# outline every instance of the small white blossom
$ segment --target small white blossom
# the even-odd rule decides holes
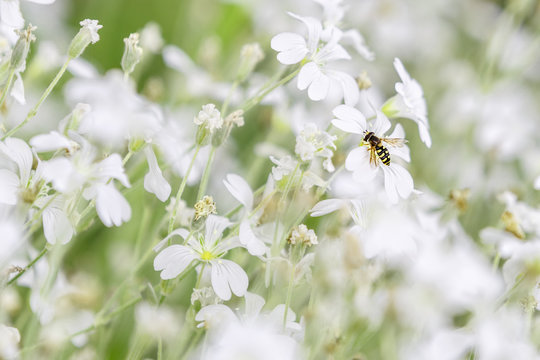
[[[186,245],[172,245],[162,250],[154,260],[154,270],[161,271],[160,275],[161,279],[173,279],[181,273],[194,261],[207,264],[211,269],[211,284],[217,296],[224,300],[230,300],[231,292],[238,296],[244,296],[248,286],[248,277],[244,270],[233,261],[221,258],[227,251],[241,245],[232,240],[228,241],[220,241],[222,233],[231,224],[227,219],[213,215],[209,215],[206,221],[206,229],[205,234],[197,234],[187,239]],[[186,238],[189,233],[186,229],[177,229],[164,239],[163,242],[175,235]]]
[[[290,244],[302,244],[308,246],[310,246],[318,244],[317,237],[313,229],[308,229],[305,224],[300,224],[299,226],[294,228],[289,239]]]
[[[82,21],[81,20],[80,25],[89,32],[88,33],[90,37],[92,44],[96,43],[100,38],[98,32],[98,30],[102,28],[103,26],[98,24],[98,20],[94,20],[86,19]]]
[[[223,120],[220,113],[216,108],[214,104],[207,104],[202,106],[202,109],[194,119],[194,122],[196,125],[203,126],[212,132],[216,130],[221,128],[223,124]]]
[[[333,83],[340,87],[346,104],[353,106],[359,100],[359,90],[353,78],[344,72],[328,68],[327,64],[339,60],[349,60],[350,56],[344,48],[338,43],[342,33],[336,28],[325,42],[321,45],[322,26],[320,21],[311,17],[303,17],[289,13],[294,18],[304,23],[308,30],[308,37],[307,41],[300,34],[286,32],[274,36],[271,41],[271,47],[278,52],[277,59],[283,64],[288,65],[298,63],[307,57],[308,61],[302,66],[298,76],[297,87],[301,90],[308,89],[308,95],[311,100],[318,101],[326,98]]]
[[[332,163],[333,150],[337,149],[334,142],[338,137],[331,135],[324,131],[319,130],[315,124],[311,123],[306,123],[304,128],[296,138],[295,153],[299,156],[302,161],[310,161],[314,159],[314,157],[320,157],[324,159],[323,166],[328,172],[333,172],[335,169]]]
[[[241,177],[235,174],[228,174],[223,182],[228,191],[244,206],[245,213],[241,221],[239,231],[239,242],[246,247],[249,253],[255,256],[260,256],[266,253],[268,249],[261,237],[256,235],[255,231],[257,219],[257,215],[250,218],[250,214],[253,208],[253,193],[248,183]]]
[[[171,192],[171,187],[167,180],[164,178],[151,145],[149,145],[144,148],[144,152],[146,156],[149,167],[149,172],[145,175],[144,180],[144,186],[145,190],[156,195],[156,196],[160,201],[164,202],[168,199]]]
[[[0,21],[10,27],[14,29],[21,29],[24,25],[24,19],[21,12],[20,7],[20,0],[0,0]],[[27,0],[27,1],[39,4],[51,4],[55,2],[55,0]]]
[[[370,158],[370,144],[361,144],[363,145],[352,150],[346,158],[345,166],[347,170],[352,171],[354,180],[362,183],[372,181],[377,174],[379,169],[383,171],[385,189],[390,202],[395,203],[401,198],[408,198],[414,189],[413,179],[407,170],[392,160],[389,165],[384,165],[377,155],[373,164]],[[372,132],[380,139],[387,148],[391,156],[396,156],[406,161],[410,161],[409,151],[408,146],[396,147],[384,142],[385,134],[390,128],[390,123],[387,117],[381,112],[377,111],[377,115],[374,121],[367,124],[364,115],[359,111],[351,107],[344,105],[340,105],[334,109],[333,113],[337,118],[332,121],[333,125],[342,130],[347,132],[364,136],[365,132]],[[393,132],[387,137],[392,138],[404,138],[404,129],[398,123]]]
[[[429,131],[429,127],[427,115],[427,108],[426,103],[421,85],[414,79],[412,79],[399,59],[395,57],[394,62],[394,66],[402,82],[395,83],[395,89],[398,94],[386,102],[383,107],[382,111],[389,117],[401,117],[411,119],[417,123],[421,140],[425,143],[428,148],[431,147],[431,137]]]
[[[17,328],[6,326],[0,323],[0,356],[4,359],[14,359],[18,358],[18,349],[21,338],[20,334]]]

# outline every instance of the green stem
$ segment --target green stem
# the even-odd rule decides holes
[[[246,112],[263,100],[268,94],[278,87],[285,84],[295,77],[300,71],[301,67],[298,68],[286,76],[265,89],[264,87],[253,97],[244,102],[240,107],[244,112]]]
[[[203,174],[199,188],[197,198],[197,200],[200,200],[204,194],[205,194],[209,179],[211,168],[216,151],[216,147],[212,146],[211,151],[208,158]]]
[[[130,149],[126,155],[123,159],[122,161],[122,165],[125,165],[129,159],[130,159],[135,152],[134,151]]]
[[[232,85],[230,90],[223,104],[222,105],[220,112],[222,117],[225,117],[231,97],[238,86],[239,84],[237,80],[235,80]]]
[[[176,218],[180,204],[181,197],[186,186],[188,177],[189,177],[195,161],[200,149],[200,145],[197,145],[189,166],[186,173],[183,178],[175,198],[173,210],[170,217],[169,221],[168,230],[167,234],[169,234],[173,231]]]
[[[15,73],[15,69],[13,68],[12,67],[9,73],[7,81],[1,95],[0,100],[0,108],[2,107],[4,103],[11,86]]]
[[[176,280],[176,284],[182,280],[189,274],[191,270],[195,268],[198,263],[198,262],[193,261],[182,273]],[[165,299],[166,299],[167,295],[166,293],[162,291],[162,293],[160,297],[158,305],[164,304],[163,303]],[[172,289],[169,290],[172,291]],[[167,281],[169,280],[164,280]]]
[[[286,299],[285,306],[283,321],[283,329],[285,329],[287,320],[287,316],[289,307],[291,302],[293,289],[294,285],[294,277],[296,269],[296,264],[293,264],[291,271],[289,282]]]
[[[41,105],[49,95],[53,89],[55,87],[66,70],[68,65],[72,58],[68,57],[68,58],[63,65],[45,91],[37,103],[29,112],[24,120],[15,127],[5,134],[1,139],[2,140],[13,135],[15,133],[31,119],[36,115],[38,110]]]
[[[492,268],[493,272],[496,272],[498,268],[500,261],[500,254],[497,250],[497,252],[492,264]]]
[[[19,278],[28,270],[38,261],[48,252],[48,248],[46,246],[32,261],[15,276],[12,279],[7,282],[7,285],[11,285],[13,283]]]

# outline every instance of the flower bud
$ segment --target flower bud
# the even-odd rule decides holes
[[[82,119],[85,115],[91,111],[91,107],[89,104],[81,103],[77,103],[73,111],[60,121],[59,127],[61,132],[67,135],[70,130],[77,131],[80,123]]]
[[[243,46],[241,50],[241,60],[237,76],[237,80],[240,82],[244,81],[252,72],[257,64],[264,58],[264,54],[259,44],[257,43],[251,43]]]
[[[368,89],[372,86],[372,82],[368,75],[366,71],[362,71],[358,77],[357,76],[356,81],[360,90],[364,90]]]
[[[33,32],[38,28],[29,24],[27,28],[23,30],[16,30],[19,37],[14,47],[11,55],[10,64],[11,68],[17,71],[21,71],[25,68],[26,60],[29,50],[31,41],[32,43],[36,38]]]
[[[139,45],[139,33],[132,33],[129,37],[124,39],[125,46],[123,56],[121,62],[122,69],[124,73],[128,74],[132,73],[135,67],[140,61],[143,53],[143,49]]]
[[[69,57],[73,59],[79,57],[85,49],[90,43],[95,44],[99,39],[98,30],[104,26],[98,24],[98,20],[86,19],[80,22],[81,28],[71,42],[69,47],[68,52]]]
[[[217,213],[216,209],[216,205],[212,197],[207,195],[206,195],[194,205],[195,212],[194,221],[196,221],[202,218],[206,218],[207,217],[211,214],[215,214]]]
[[[194,123],[199,126],[196,137],[196,141],[198,145],[203,145],[207,144],[210,139],[210,136],[216,132],[216,130],[221,129],[224,122],[219,111],[216,108],[214,104],[207,104],[202,106],[202,109],[194,119]]]

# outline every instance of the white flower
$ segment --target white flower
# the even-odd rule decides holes
[[[0,204],[0,226],[1,242],[2,246],[0,246],[0,273],[5,271],[7,267],[11,266],[20,251],[26,251],[27,242],[25,240],[23,222],[19,220],[13,210],[13,206],[11,206]]]
[[[171,279],[176,277],[182,272],[194,261],[207,264],[211,267],[211,284],[216,294],[223,300],[229,300],[231,297],[231,292],[238,296],[243,296],[247,290],[248,284],[248,277],[244,270],[235,262],[221,258],[227,251],[240,245],[240,244],[233,241],[220,241],[222,233],[231,223],[226,219],[215,215],[209,215],[206,221],[206,230],[204,235],[200,234],[189,238],[186,245],[172,245],[166,248],[159,253],[154,260],[154,269],[161,272],[160,277],[163,279]],[[176,229],[161,242],[168,240],[172,236],[177,235],[186,238],[189,233],[186,229]]]
[[[87,31],[89,38],[90,36],[91,42],[92,44],[96,43],[100,38],[98,32],[98,30],[102,28],[103,26],[98,24],[98,20],[94,20],[86,19],[82,21],[81,20],[80,24],[85,31]]]
[[[151,139],[161,129],[162,115],[159,108],[136,93],[132,83],[124,81],[122,71],[112,70],[102,77],[86,78],[75,78],[69,81],[64,89],[67,100],[74,106],[79,103],[87,103],[91,109],[80,120],[80,126],[76,131],[112,149],[123,149],[127,140],[134,139]]]
[[[308,229],[305,224],[301,224],[295,228],[294,227],[289,239],[290,244],[302,244],[306,246],[310,246],[318,244],[317,237],[313,229]]]
[[[347,9],[343,5],[341,0],[313,0],[322,6],[324,10],[324,29],[321,36],[322,40],[330,38],[334,31],[342,31],[337,26],[341,23]],[[375,56],[373,52],[368,48],[362,35],[356,29],[350,29],[342,32],[340,40],[345,43],[349,43],[359,54],[367,60],[370,61],[374,60]]]
[[[344,208],[348,211],[351,217],[357,225],[364,225],[362,215],[364,204],[361,200],[357,199],[345,199],[334,198],[323,200],[314,205],[309,214],[313,217],[320,217]]]
[[[299,165],[298,161],[293,158],[289,155],[285,155],[280,158],[275,158],[274,156],[270,156],[270,160],[276,165],[272,169],[272,175],[273,179],[277,182],[281,182],[286,177],[294,174],[294,178],[291,181],[298,184],[301,179],[302,183],[301,184],[304,190],[309,190],[313,186],[323,187],[326,185],[325,181],[318,176],[314,173],[310,171],[305,171],[303,176],[301,176],[300,172],[295,170]]]
[[[18,345],[21,339],[20,334],[17,328],[6,326],[0,323],[0,356],[4,359],[16,359],[18,356]]]
[[[270,313],[262,313],[261,311],[265,303],[264,299],[256,294],[246,292],[244,310],[237,315],[228,307],[221,304],[203,307],[197,314],[195,319],[202,322],[199,326],[204,326],[209,332],[210,347],[204,352],[204,359],[224,359],[230,360],[242,358],[251,359],[302,359],[299,345],[297,341],[303,339],[303,327],[296,321],[296,315],[290,308],[287,315],[285,326],[283,324],[285,305],[277,305]]]
[[[281,360],[300,360],[304,358],[301,352],[300,346],[295,340],[288,336],[279,333],[272,327],[263,322],[255,324],[244,324],[237,322],[232,322],[225,330],[217,335],[210,338],[207,346],[197,358],[205,360],[226,360],[247,359],[270,360],[280,359]]]
[[[311,123],[306,123],[304,128],[296,138],[295,153],[299,156],[302,161],[311,161],[315,157],[320,157],[324,159],[323,166],[328,172],[333,172],[335,169],[332,163],[333,150],[337,149],[334,142],[338,137],[331,135],[324,131],[319,130],[315,124]]]
[[[248,216],[251,212],[253,207],[253,193],[248,183],[241,177],[235,174],[228,174],[223,182],[228,191],[243,205],[245,213],[239,227],[239,242],[246,247],[249,253],[255,256],[260,256],[265,254],[268,249],[264,242],[255,234],[254,230],[256,223],[256,217],[251,218]]]
[[[216,130],[221,128],[223,124],[223,120],[220,113],[216,108],[214,104],[207,104],[202,106],[202,109],[194,119],[194,122],[196,125],[203,126],[212,132]]]
[[[149,145],[144,148],[144,150],[147,160],[149,167],[149,172],[145,175],[144,180],[144,186],[145,190],[156,195],[156,196],[160,201],[164,202],[168,199],[171,192],[171,187],[165,178],[164,178],[151,145]]]
[[[29,142],[36,152],[47,152],[59,150],[64,149],[70,153],[74,152],[75,150],[79,148],[79,144],[56,131],[51,131],[47,134],[40,134],[35,136],[31,138]]]
[[[336,27],[325,43],[321,45],[322,26],[319,20],[309,17],[303,17],[289,13],[293,17],[301,21],[308,27],[308,37],[307,41],[299,34],[286,32],[274,36],[271,41],[271,48],[278,51],[277,60],[286,65],[295,64],[307,57],[307,62],[302,67],[298,76],[297,87],[301,90],[308,89],[308,95],[311,100],[316,101],[325,99],[329,92],[332,82],[341,87],[345,103],[352,106],[359,100],[359,90],[357,84],[351,76],[343,72],[327,68],[327,63],[344,59],[350,60],[350,56],[344,48],[338,44],[342,33]]]
[[[144,302],[137,305],[135,309],[135,319],[140,332],[148,336],[156,339],[161,338],[168,340],[173,340],[180,332],[182,326],[182,322],[177,313],[170,308],[163,306],[157,307],[146,302]]]
[[[129,204],[122,194],[117,190],[113,184],[97,184],[90,188],[86,189],[83,193],[83,197],[88,200],[95,199],[96,203],[96,210],[99,217],[103,224],[108,227],[115,226],[119,226],[124,222],[130,221],[131,215],[131,209]]]
[[[141,45],[144,49],[149,51],[152,53],[156,53],[160,51],[163,46],[164,41],[162,37],[160,26],[154,22],[148,22],[140,32],[140,39]]]
[[[271,326],[278,332],[284,333],[291,336],[295,335],[301,338],[303,335],[303,328],[296,320],[297,316],[292,309],[288,309],[285,327],[283,327],[283,323],[285,306],[284,304],[277,305],[271,312],[266,313],[262,313],[262,309],[265,304],[264,298],[259,295],[250,292],[246,292],[244,298],[245,303],[242,313],[236,314],[228,307],[222,304],[214,304],[203,307],[196,315],[195,320],[201,322],[197,327],[203,326],[207,329],[218,332],[227,328],[231,323],[236,322],[246,324],[256,324],[264,321],[267,326]]]
[[[43,227],[45,237],[49,243],[54,244],[58,243],[61,244],[65,244],[70,241],[75,231],[73,226],[65,210],[65,206],[66,200],[64,196],[59,196],[54,198],[50,195],[38,199],[36,202],[37,207],[44,208],[42,213]]]
[[[534,189],[539,190],[540,190],[540,176],[538,176],[534,181]]]
[[[33,202],[37,185],[38,187],[41,179],[41,165],[33,173],[32,169],[34,157],[30,148],[23,140],[16,138],[6,138],[4,142],[0,142],[0,153],[5,155],[15,165],[10,169],[6,168],[0,169],[0,203],[11,205],[15,205],[18,201],[20,196],[25,201]]]
[[[54,189],[63,194],[71,194],[75,191],[83,188],[83,197],[88,200],[94,199],[96,203],[96,208],[98,215],[104,224],[109,227],[113,225],[119,226],[124,222],[129,220],[131,216],[131,209],[128,203],[121,193],[117,190],[111,181],[115,179],[119,181],[126,187],[130,187],[129,180],[125,173],[120,155],[115,153],[96,163],[96,149],[83,138],[72,132],[71,136],[75,138],[80,146],[80,150],[75,152],[71,157],[57,157],[42,163],[44,178],[51,182]]]
[[[19,0],[0,0],[0,20],[4,23],[10,27],[17,29],[24,27],[24,20],[21,13],[20,8],[20,4]],[[51,4],[55,2],[55,0],[26,0],[38,4]]]
[[[401,117],[411,119],[417,123],[421,140],[425,143],[428,148],[431,147],[431,139],[429,131],[429,126],[427,116],[427,108],[426,103],[421,85],[414,79],[412,79],[399,59],[395,57],[394,62],[394,66],[402,81],[395,84],[397,95],[387,101],[383,106],[382,110],[388,117]]]
[[[389,165],[384,165],[376,153],[374,164],[370,158],[370,145],[363,142],[362,146],[356,148],[351,151],[347,157],[345,164],[346,169],[353,172],[353,177],[356,182],[367,182],[373,180],[377,174],[379,169],[383,170],[385,189],[390,202],[395,203],[401,198],[408,198],[414,189],[413,179],[406,169],[391,160]],[[354,108],[345,105],[341,105],[332,110],[337,119],[332,120],[332,124],[342,130],[347,132],[364,136],[366,132],[373,132],[378,138],[382,140],[383,144],[388,150],[391,157],[397,156],[406,161],[410,161],[409,149],[404,145],[401,147],[396,147],[384,141],[385,133],[390,129],[390,122],[384,114],[378,111],[374,122],[366,123],[366,120],[362,113]],[[404,138],[404,133],[403,128],[398,124],[388,138]]]

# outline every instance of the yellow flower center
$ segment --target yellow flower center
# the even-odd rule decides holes
[[[207,261],[213,259],[214,257],[212,253],[206,250],[204,250],[201,255],[201,259]]]

